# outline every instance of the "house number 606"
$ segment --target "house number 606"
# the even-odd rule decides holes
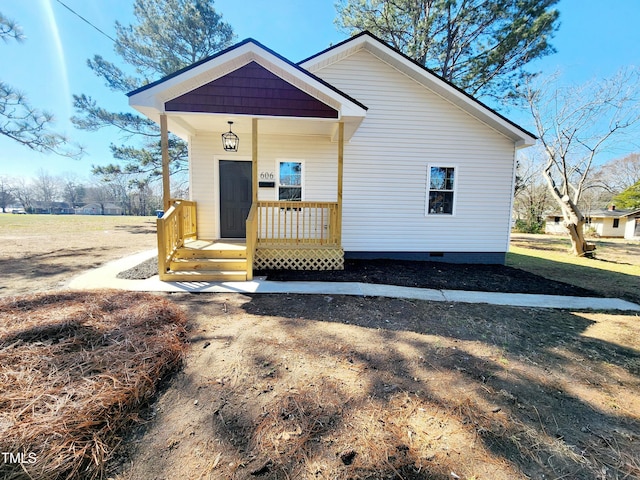
[[[272,172],[261,172],[260,175],[260,179],[265,180],[273,180],[274,178],[274,173]]]

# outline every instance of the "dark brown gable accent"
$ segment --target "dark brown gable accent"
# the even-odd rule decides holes
[[[252,62],[228,74],[165,103],[165,111],[239,114],[297,117],[338,118],[338,112],[334,109],[290,84],[255,62]]]

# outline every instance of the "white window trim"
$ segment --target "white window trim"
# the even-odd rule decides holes
[[[425,199],[425,216],[433,218],[450,218],[456,216],[457,206],[457,200],[459,192],[458,189],[458,180],[460,172],[460,168],[457,164],[445,163],[429,163],[427,166],[427,175]],[[454,172],[453,189],[451,190],[453,193],[452,212],[451,214],[437,213],[429,213],[429,194],[431,190],[430,188],[431,178],[431,167],[444,168],[453,168]]]
[[[275,163],[276,179],[275,200],[279,202],[279,191],[280,187],[287,187],[287,185],[280,185],[280,163],[284,163],[288,162],[301,164],[301,201],[305,201],[305,194],[306,190],[305,183],[305,161],[300,159],[282,158],[278,158]]]

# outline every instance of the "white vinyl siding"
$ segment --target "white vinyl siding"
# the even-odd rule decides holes
[[[258,160],[259,172],[273,172],[276,180],[276,188],[259,188],[259,200],[278,200],[278,166],[281,161],[301,162],[303,166],[303,201],[337,201],[337,144],[330,141],[329,137],[317,136],[286,136],[270,135],[259,137]]]
[[[222,150],[220,134],[203,133],[189,138],[190,200],[197,202],[197,229],[200,239],[218,239],[218,213],[219,197],[213,182],[218,176],[218,164],[214,160],[214,156]],[[234,154],[229,154],[231,160]],[[243,148],[242,142],[239,148]]]
[[[332,84],[368,107],[367,116],[349,143],[345,145],[343,209],[343,245],[346,251],[402,251],[507,252],[510,224],[515,145],[512,141],[390,66],[364,49],[313,72],[318,76]],[[455,215],[426,215],[427,165],[456,165]]]
[[[258,188],[258,200],[278,200],[278,166],[280,161],[297,161],[303,163],[303,195],[305,201],[337,201],[337,144],[330,141],[328,136],[259,135],[258,144],[258,173],[269,179],[271,175],[276,186]],[[219,221],[218,160],[251,160],[251,145],[250,136],[240,134],[240,147],[237,153],[223,152],[219,134],[200,133],[190,138],[190,199],[197,202],[197,212],[198,234],[200,238],[215,239],[219,237]]]

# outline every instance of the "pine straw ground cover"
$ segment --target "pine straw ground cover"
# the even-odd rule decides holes
[[[188,310],[190,347],[183,367],[153,405],[154,418],[128,439],[129,458],[120,457],[108,474],[117,480],[313,480],[628,480],[640,477],[640,334],[637,315],[618,312],[583,312],[382,298],[315,295],[172,294],[171,299]]]
[[[27,479],[47,479],[96,478],[103,475],[104,466],[125,427],[138,420],[139,409],[155,392],[160,379],[181,364],[185,348],[185,316],[180,308],[162,298],[147,294],[102,291],[98,292],[63,292],[0,299],[0,453],[0,478],[8,480]]]

